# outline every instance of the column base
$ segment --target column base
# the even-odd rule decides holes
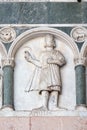
[[[2,106],[1,110],[4,111],[14,111],[13,107],[10,105],[5,105],[3,106]]]
[[[82,105],[77,105],[75,109],[78,111],[87,111],[87,106],[84,104],[80,104]]]

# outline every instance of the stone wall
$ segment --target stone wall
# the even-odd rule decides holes
[[[87,130],[87,107],[86,109],[87,101],[86,83],[87,77],[86,78],[87,55],[87,27],[86,20],[87,22],[86,13],[87,3],[85,2],[78,3],[74,1],[72,2],[51,2],[5,2],[0,3],[0,67],[1,65],[0,74],[0,126],[1,130],[20,130],[24,129],[29,130],[82,130]],[[55,53],[59,50],[59,54],[56,59],[58,63],[54,63],[55,67],[57,65],[59,73],[58,81],[60,82],[60,76],[61,78],[61,83],[58,85],[61,86],[61,91],[59,94],[59,98],[57,99],[54,89],[51,91],[45,90],[49,92],[48,99],[46,94],[47,103],[46,105],[47,109],[42,109],[44,99],[42,94],[39,94],[40,88],[40,84],[41,80],[43,89],[40,91],[43,92],[46,81],[44,78],[44,72],[42,78],[38,74],[42,72],[44,58],[40,58],[41,54],[46,51],[45,46],[47,47],[46,38],[49,34],[51,39],[51,40],[55,42],[55,48],[53,48],[54,53],[50,53],[49,55],[45,54],[47,59],[47,56],[54,56],[50,58],[56,57]],[[38,61],[33,64],[29,60],[25,58],[25,52],[29,52],[26,54],[33,56],[30,58],[34,61]],[[31,88],[29,88],[30,83],[34,84],[34,90],[31,91]],[[66,62],[60,60],[61,56],[60,55],[64,56]],[[38,68],[38,62],[42,63],[42,68]],[[51,74],[47,73],[47,78],[53,74],[51,71]],[[36,78],[35,76],[36,72],[38,72]],[[59,107],[56,110],[54,106]],[[26,90],[28,86],[28,91],[27,93]],[[57,100],[58,104],[55,104]],[[54,76],[56,75],[54,72]],[[56,67],[52,68],[55,69]],[[39,82],[39,84],[36,83]]]
[[[26,3],[4,3],[0,4],[0,24],[67,24],[67,27],[69,27],[68,23],[73,25],[71,26],[76,26],[72,24],[83,24],[87,23],[86,22],[87,6],[85,2],[79,3],[68,3],[64,2],[60,3],[52,2],[41,2],[37,3],[33,2],[28,3],[24,2]],[[60,25],[61,27],[63,26],[61,25]],[[43,16],[44,14],[44,18]]]

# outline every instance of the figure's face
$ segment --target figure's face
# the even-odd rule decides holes
[[[46,47],[51,47],[52,49],[55,45],[55,43],[53,37],[47,37],[46,40]]]

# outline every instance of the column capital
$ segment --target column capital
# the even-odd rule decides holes
[[[74,59],[75,66],[81,65],[86,66],[87,62],[87,58],[85,57],[78,57]]]
[[[2,67],[9,66],[14,67],[15,65],[14,58],[6,58],[4,59],[3,57],[2,62]]]

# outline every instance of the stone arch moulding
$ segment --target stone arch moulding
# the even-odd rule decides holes
[[[5,47],[0,40],[0,52],[2,56],[2,60],[3,59],[7,57],[7,52]]]
[[[81,49],[80,55],[82,56],[80,57],[85,57],[83,58],[87,57],[87,40],[86,40]]]
[[[87,40],[86,40],[83,45],[80,52],[80,59],[82,59],[84,63],[83,65],[86,66],[87,64]]]
[[[15,40],[12,44],[9,50],[8,55],[9,58],[14,58],[17,51],[24,43],[30,39],[35,38],[33,37],[40,36],[42,34],[49,34],[47,33],[52,34],[53,34],[53,35],[62,39],[65,41],[66,41],[67,47],[68,45],[71,49],[74,55],[74,58],[79,57],[79,51],[77,46],[73,40],[71,39],[73,38],[71,38],[65,33],[57,29],[46,27],[40,27],[32,29],[31,29],[23,33],[15,39]]]

